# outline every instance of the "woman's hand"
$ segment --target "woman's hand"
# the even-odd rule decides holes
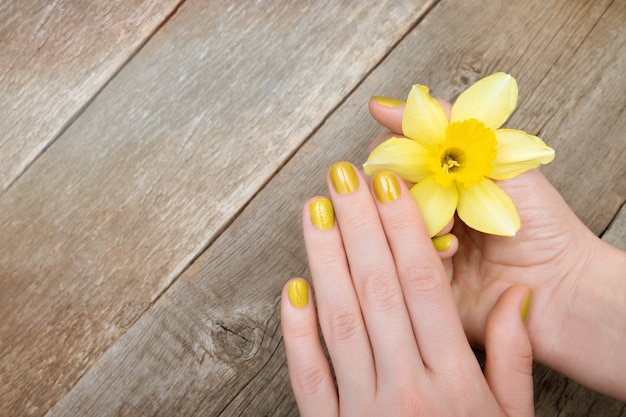
[[[533,289],[533,301],[530,313],[529,332],[535,359],[598,391],[626,400],[626,386],[623,382],[623,376],[626,372],[626,356],[622,347],[626,344],[626,282],[623,277],[626,266],[626,255],[621,251],[605,243],[592,234],[576,216],[559,194],[538,170],[532,170],[512,179],[497,183],[511,198],[521,218],[521,228],[515,237],[502,237],[483,234],[467,227],[457,219],[453,231],[458,239],[458,250],[451,262],[452,279],[451,284],[468,338],[477,345],[484,345],[486,317],[502,293],[511,286],[523,284]],[[371,147],[391,136],[401,136],[401,122],[404,109],[400,102],[391,107],[380,100],[370,100],[370,111],[375,119],[390,130],[376,139]],[[440,101],[448,111],[451,104]]]
[[[349,163],[338,163],[330,169],[328,181],[331,199],[315,198],[306,203],[303,212],[303,229],[317,301],[317,313],[310,287],[304,279],[292,279],[284,287],[281,316],[290,377],[301,416],[385,416],[444,415],[483,416],[500,415],[525,416],[534,414],[532,390],[532,353],[525,324],[530,292],[526,286],[512,286],[501,293],[488,315],[484,336],[487,358],[484,376],[467,341],[444,267],[427,234],[418,210],[405,185],[392,173],[379,173],[372,181],[373,194],[361,175]],[[332,364],[332,369],[324,353],[318,332],[318,320]]]

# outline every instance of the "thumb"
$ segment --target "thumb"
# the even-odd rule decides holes
[[[402,125],[402,120],[405,107],[405,103],[401,100],[393,98],[377,96],[373,96],[369,101],[368,106],[370,113],[375,120],[383,126],[390,130],[395,136],[403,134]],[[450,116],[451,104],[443,99],[435,98],[441,105],[449,118]]]
[[[517,285],[509,288],[503,292],[488,316],[485,329],[485,348],[486,354],[485,377],[496,399],[507,415],[512,416],[534,416],[532,366],[533,360],[531,344],[525,323],[528,317],[531,292],[529,288]]]
[[[383,126],[390,130],[395,136],[402,135],[402,119],[404,111],[404,102],[401,100],[393,98],[374,96],[368,101],[368,106],[370,113],[375,120]]]

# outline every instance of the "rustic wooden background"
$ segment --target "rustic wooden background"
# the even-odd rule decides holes
[[[290,416],[298,415],[289,385],[279,324],[279,295],[282,284],[291,276],[309,276],[298,218],[303,200],[324,191],[324,173],[334,161],[347,160],[360,164],[366,157],[366,144],[380,129],[367,112],[366,103],[371,94],[404,97],[413,82],[428,84],[435,95],[449,99],[486,74],[501,70],[515,74],[520,86],[520,105],[508,124],[540,136],[558,152],[555,162],[543,170],[584,222],[598,235],[618,246],[626,247],[626,2],[619,0],[349,0],[237,1],[155,0],[140,1],[8,0],[0,2],[0,416]],[[593,392],[539,365],[534,368],[537,416],[626,416],[626,405]]]

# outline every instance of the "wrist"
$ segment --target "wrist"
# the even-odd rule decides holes
[[[626,387],[622,384],[623,376],[626,372],[626,356],[623,351],[626,343],[626,253],[604,242],[589,232],[580,245],[577,261],[562,280],[556,284],[551,294],[544,294],[543,306],[537,314],[536,326],[529,328],[533,342],[533,348],[538,361],[593,389],[611,396],[626,400]]]

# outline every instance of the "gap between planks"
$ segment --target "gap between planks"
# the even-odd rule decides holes
[[[111,82],[135,57],[162,27],[167,24],[187,0],[180,0],[172,10],[137,46],[121,64],[112,72],[110,77],[98,88],[90,98],[71,115],[52,138],[42,148],[7,185],[3,190],[0,190],[0,197],[8,191],[23,175],[32,166],[37,162],[40,158],[69,128],[85,111]]]
[[[130,327],[136,323],[146,311],[161,299],[161,298],[171,287],[198,259],[202,254],[208,250],[224,231],[228,229],[231,225],[260,193],[292,159],[316,134],[332,115],[349,99],[380,65],[396,48],[434,8],[442,0],[430,0],[424,6],[417,15],[415,21],[410,25],[405,33],[395,42],[391,44],[389,49],[380,58],[346,94],[335,106],[331,108],[318,124],[313,127],[311,131],[298,146],[294,148],[274,171],[250,197],[233,214],[204,244],[200,246],[199,250],[191,256],[187,262],[181,266],[179,270],[172,273],[172,277],[167,285],[163,288],[137,317],[134,321],[130,322]]]

